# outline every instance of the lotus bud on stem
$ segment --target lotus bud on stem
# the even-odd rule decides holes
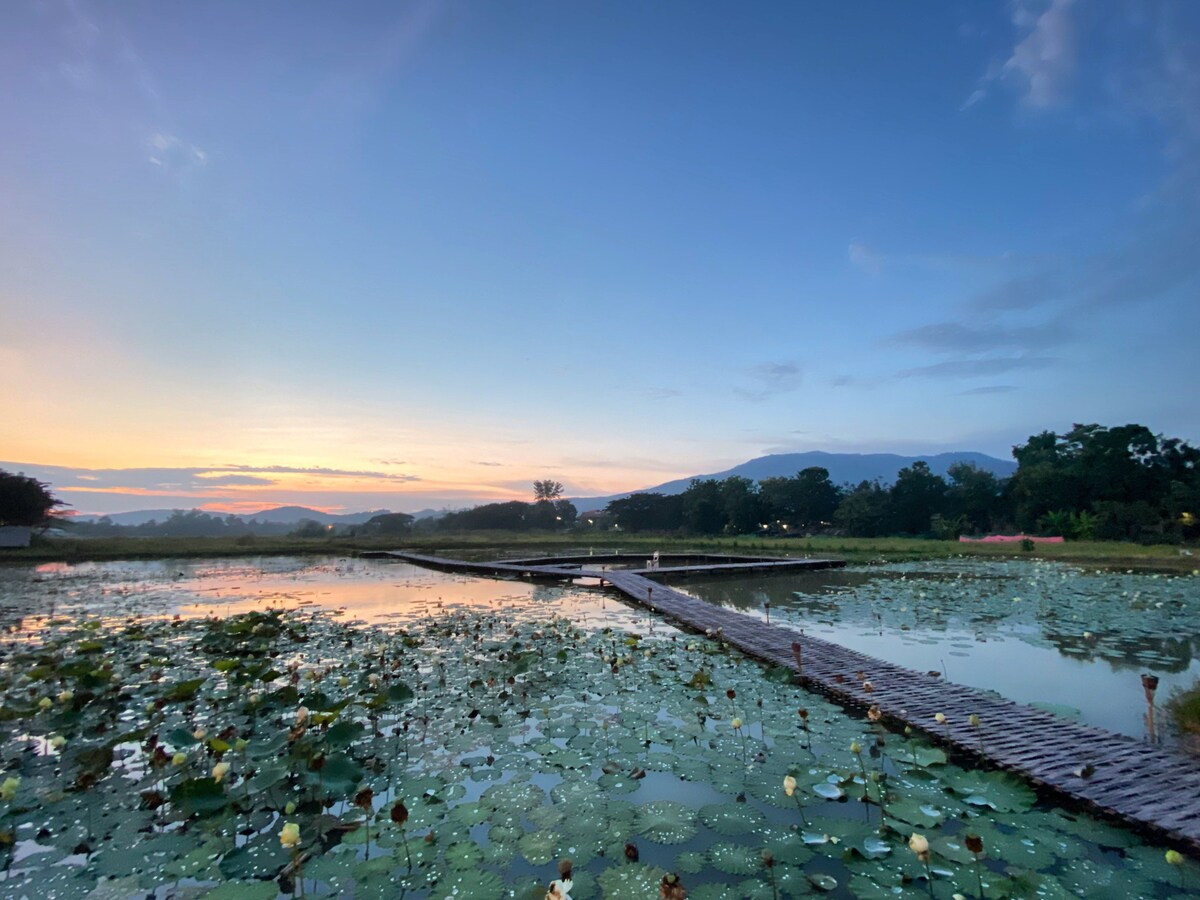
[[[1170,849],[1165,852],[1165,861],[1169,864],[1178,868],[1180,877],[1180,888],[1186,891],[1183,865],[1185,861],[1183,856],[1178,850]]]
[[[783,785],[786,796],[793,797],[802,822],[806,827],[808,824],[804,812],[800,796],[796,793],[797,781],[793,776],[787,775],[783,780]]]
[[[399,827],[406,854],[408,870],[411,874],[412,868],[412,860],[404,826],[408,819],[408,811],[405,805],[401,801],[397,801],[393,806],[390,813],[391,820]]]
[[[979,745],[979,751],[981,755],[985,753],[984,748],[981,726],[981,720],[978,714],[973,713],[969,716],[968,723],[976,729]]]
[[[763,864],[767,869],[771,881],[773,900],[778,900],[779,897],[776,882],[774,870],[775,861],[772,853],[767,850],[763,850],[761,855]]]
[[[974,834],[967,834],[964,840],[964,844],[968,851],[974,855],[975,863],[975,870],[977,878],[977,884],[980,900],[984,900],[985,895],[982,882],[981,869],[981,863],[984,849],[982,837]]]
[[[934,896],[932,885],[932,875],[930,865],[930,853],[928,840],[922,835],[914,833],[910,837],[908,844],[910,849],[925,866],[927,877],[927,884],[930,896]]]

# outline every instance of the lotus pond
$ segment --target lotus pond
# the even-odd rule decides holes
[[[1175,897],[1200,884],[1200,868],[1122,829],[1052,804],[1007,775],[960,767],[918,736],[889,731],[795,687],[788,671],[768,669],[713,640],[683,633],[597,592],[456,578],[383,563],[277,560],[250,563],[114,564],[0,570],[5,632],[0,654],[0,897],[285,897],[542,898],[569,858],[572,898],[773,898],[820,894],[836,897]],[[914,833],[929,841],[920,857],[909,846]]]
[[[762,617],[769,603],[771,620],[918,671],[942,671],[950,679],[1139,738],[1150,737],[1141,674],[1159,677],[1157,703],[1200,679],[1200,576],[1103,571],[1041,561],[966,559],[857,567],[793,575],[738,579],[694,578],[676,586],[697,597]],[[1158,716],[1153,737],[1171,739],[1169,725]]]

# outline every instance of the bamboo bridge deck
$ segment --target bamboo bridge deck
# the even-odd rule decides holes
[[[916,727],[947,748],[1020,775],[1067,800],[1161,837],[1195,856],[1200,856],[1200,761],[1183,753],[1073,721],[984,692],[899,666],[684,594],[651,577],[771,570],[796,571],[842,565],[840,561],[690,556],[718,560],[689,566],[616,570],[587,568],[584,559],[597,566],[617,562],[609,557],[548,557],[478,563],[396,552],[371,553],[429,568],[475,575],[557,580],[596,579],[689,629],[712,634],[750,656],[798,671],[800,684],[859,710],[876,704],[887,720]],[[934,721],[938,713],[946,716],[944,725]],[[979,726],[970,725],[970,716],[978,716]]]

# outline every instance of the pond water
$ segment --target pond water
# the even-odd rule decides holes
[[[573,860],[572,899],[652,900],[663,895],[663,876],[675,872],[692,900],[772,900],[823,893],[833,897],[1183,898],[1200,880],[1200,869],[1119,828],[1054,805],[1009,775],[960,767],[917,736],[888,731],[796,687],[787,671],[767,669],[716,642],[679,632],[596,591],[457,578],[381,561],[274,559],[0,569],[0,823],[0,897],[200,897],[229,900],[324,896],[542,900],[562,858]],[[913,833],[929,839],[927,860],[908,847]]]
[[[398,625],[462,609],[554,610],[583,624],[625,625],[637,619],[637,612],[608,595],[592,591],[468,577],[431,571],[403,563],[329,556],[300,558],[283,556],[242,559],[129,561],[92,563],[51,563],[28,567],[0,567],[0,625],[20,621],[27,615],[53,614],[113,616],[134,615],[198,617],[234,615],[259,609],[321,609],[365,623]]]
[[[1150,738],[1141,674],[1157,675],[1159,706],[1175,689],[1190,687],[1200,676],[1200,577],[1087,570],[1059,563],[1015,560],[1004,561],[954,560],[826,570],[801,574],[736,579],[695,578],[675,583],[677,588],[702,599],[764,618],[768,602],[772,621],[918,671],[939,671],[954,682],[994,691],[1018,702],[1048,706],[1058,713],[1078,715],[1084,722],[1140,738]],[[1154,738],[1171,738],[1161,715],[1155,721]]]

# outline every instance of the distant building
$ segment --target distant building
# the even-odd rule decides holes
[[[0,526],[0,549],[21,548],[30,546],[32,533],[32,529],[20,526]]]

